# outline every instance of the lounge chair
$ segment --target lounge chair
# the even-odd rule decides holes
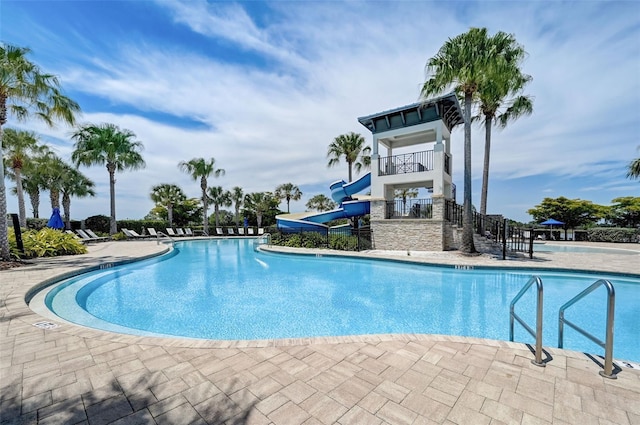
[[[94,232],[90,229],[85,229],[85,231],[91,238],[96,240],[97,241],[105,241],[111,238],[107,237],[103,237],[99,236]]]
[[[87,243],[91,241],[90,239],[86,239],[82,238],[71,230],[66,230],[65,233],[72,235],[76,238],[75,239],[82,243]]]
[[[239,227],[238,230],[238,235],[240,236],[244,236],[245,234],[244,229],[243,227]]]
[[[95,239],[88,235],[84,230],[79,229],[77,230],[76,231],[77,235],[84,241],[88,243],[89,242],[97,242],[98,240],[99,239]]]
[[[251,236],[252,236],[256,233],[254,233],[254,229],[251,227],[250,226],[247,230],[247,234]]]
[[[258,228],[258,235],[263,235],[264,233],[264,228]]]
[[[141,235],[136,232],[136,231],[123,228],[121,230],[128,238],[133,239],[141,239],[149,237],[146,235]]]
[[[235,234],[234,228],[231,227],[227,229],[229,235],[234,236]]]
[[[189,228],[185,228],[184,231],[185,231],[185,235],[188,236],[194,236],[194,235],[193,231]]]
[[[224,234],[222,228],[216,228],[216,235],[221,236],[225,235]]]
[[[186,236],[186,235],[182,228],[176,228],[176,235],[182,237]]]
[[[150,236],[154,237],[158,237],[159,236],[155,228],[147,228],[147,232],[148,232]]]
[[[174,232],[173,228],[166,228],[167,234],[169,236],[179,236]]]

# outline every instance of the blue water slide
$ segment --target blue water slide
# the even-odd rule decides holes
[[[303,230],[316,231],[324,233],[328,232],[328,227],[324,223],[338,219],[355,217],[369,214],[370,210],[370,202],[367,200],[360,201],[351,199],[353,195],[369,187],[371,183],[371,175],[368,173],[355,181],[350,183],[340,180],[333,183],[330,186],[332,197],[335,201],[339,203],[339,207],[334,210],[312,214],[300,219],[289,218],[285,215],[277,216],[276,219],[278,228],[283,231],[296,231]]]

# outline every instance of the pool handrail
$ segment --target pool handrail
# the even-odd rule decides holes
[[[542,331],[543,325],[542,321],[543,317],[543,284],[541,278],[538,276],[532,276],[510,303],[510,322],[509,339],[512,343],[514,340],[514,319],[518,321],[523,327],[526,330],[535,338],[536,342],[535,355],[535,359],[531,360],[531,363],[537,366],[545,367],[546,363],[542,361]],[[536,332],[534,332],[526,322],[515,313],[515,305],[526,292],[535,282],[537,289]]]
[[[616,374],[613,374],[613,336],[614,324],[615,302],[615,290],[611,282],[605,279],[599,279],[559,308],[558,330],[558,348],[563,348],[564,324],[566,324],[601,347],[605,349],[604,368],[598,373],[603,377],[611,379],[617,379]],[[605,286],[607,293],[607,308],[606,331],[605,342],[600,340],[585,330],[581,328],[564,317],[565,310],[595,290],[600,286]]]
[[[169,239],[171,241],[172,247],[174,246],[176,241],[168,235],[160,231],[157,231],[156,233],[157,241],[157,245],[161,244],[160,243],[160,239],[161,237],[165,237]]]

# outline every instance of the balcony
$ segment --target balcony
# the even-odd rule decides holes
[[[385,219],[428,219],[432,218],[432,198],[427,198],[425,199],[408,199],[405,201],[398,199],[391,201],[387,201],[386,206]]]
[[[384,157],[380,157],[378,161],[379,171],[378,175],[381,176],[402,174],[429,171],[434,169],[434,150],[426,151]]]

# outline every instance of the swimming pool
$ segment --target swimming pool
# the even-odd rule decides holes
[[[640,301],[640,280],[629,277],[546,271],[479,269],[469,270],[386,261],[338,257],[289,255],[256,252],[251,239],[203,241],[179,242],[171,255],[92,272],[69,279],[51,289],[45,297],[46,306],[65,320],[87,326],[128,334],[175,336],[191,338],[244,340],[324,336],[400,333],[444,334],[508,340],[509,303],[532,274],[541,275],[545,286],[545,309],[544,346],[557,347],[557,314],[560,306],[598,278],[608,278],[613,282],[617,293],[614,357],[640,362],[640,321],[636,320]],[[605,293],[599,289],[568,310],[566,317],[604,339]],[[571,329],[565,329],[565,348],[601,354],[600,348]],[[535,294],[531,290],[518,302],[517,311],[530,325],[535,322]],[[521,327],[516,327],[516,341],[533,342]]]
[[[640,251],[636,251],[632,250],[615,248],[609,248],[594,246],[553,244],[547,243],[534,243],[534,252],[558,252],[581,253],[596,253],[607,254],[630,255],[640,256]]]

